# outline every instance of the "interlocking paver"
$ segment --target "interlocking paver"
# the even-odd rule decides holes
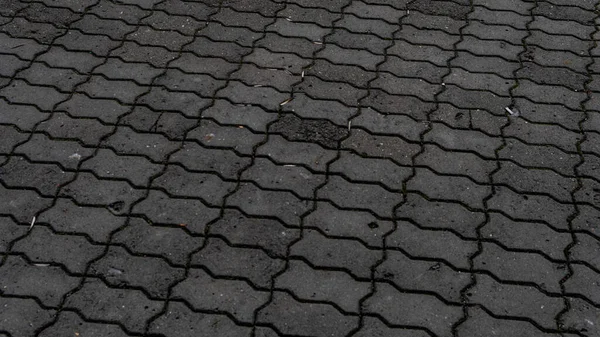
[[[379,336],[444,337],[531,336],[596,337],[599,321],[600,245],[600,104],[597,0],[401,0],[266,0],[84,0],[7,0],[0,8],[0,233],[0,335],[9,337],[52,336],[303,336],[354,337]]]

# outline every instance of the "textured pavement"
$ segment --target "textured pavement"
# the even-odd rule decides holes
[[[204,0],[0,0],[0,337],[250,336],[551,337],[600,336],[600,108],[599,13],[596,0],[394,0]]]

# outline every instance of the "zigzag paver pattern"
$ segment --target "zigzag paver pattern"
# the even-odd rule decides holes
[[[392,336],[431,337],[600,336],[600,89],[599,4],[594,0],[330,0],[83,0],[2,0],[0,12],[0,335],[10,337],[49,336],[178,336]]]

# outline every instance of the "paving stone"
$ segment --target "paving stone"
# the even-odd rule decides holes
[[[307,22],[314,23],[322,27],[331,27],[334,21],[335,21],[341,17],[340,13],[331,12],[323,8],[309,7],[309,8],[292,3],[288,3],[284,9],[276,14],[280,17],[289,19],[293,22]]]
[[[345,8],[345,12],[351,13],[359,17],[365,17],[371,19],[380,19],[386,21],[387,23],[394,24],[398,22],[405,14],[405,12],[388,6],[368,4],[361,1],[353,1],[349,7]]]
[[[183,35],[175,31],[156,30],[149,27],[139,26],[135,31],[127,35],[127,40],[134,41],[144,46],[148,45],[151,46],[159,46],[175,52],[179,51],[183,46],[191,42],[193,39],[192,37]]]
[[[21,130],[26,131],[31,131],[35,125],[49,117],[49,114],[40,111],[35,107],[27,105],[21,105],[9,104],[3,100],[0,100],[0,109],[2,109],[2,113],[0,116],[0,124],[14,125]],[[7,130],[6,132],[12,132]]]
[[[164,161],[168,156],[179,148],[179,143],[168,142],[166,137],[159,134],[147,133],[138,133],[127,127],[117,127],[116,130],[102,143],[113,149],[116,154],[133,155],[145,155],[153,161],[158,162]]]
[[[558,202],[546,196],[540,195],[531,195],[519,194],[505,187],[495,187],[495,192],[491,199],[488,200],[488,209],[502,212],[515,219],[544,221],[554,228],[561,229],[568,229],[567,225],[569,216],[574,213],[574,209],[572,205],[564,204]]]
[[[576,54],[564,51],[559,51],[547,50],[534,46],[528,46],[525,55],[526,59],[533,60],[538,64],[547,67],[565,67],[577,72],[585,73],[589,59],[583,56],[576,55]],[[562,92],[568,92],[563,90]]]
[[[126,41],[117,48],[111,51],[110,55],[121,59],[126,62],[149,62],[154,67],[164,67],[178,57],[178,52],[170,51],[164,48],[153,46],[143,46],[131,41]]]
[[[461,298],[461,290],[471,283],[471,276],[467,273],[456,271],[444,263],[411,259],[399,251],[388,251],[386,259],[383,263],[377,266],[375,270],[375,278],[380,281],[385,281],[390,282],[400,289],[426,291],[433,292],[437,294],[447,301],[459,302]]]
[[[108,241],[110,233],[125,225],[126,218],[116,216],[108,210],[104,208],[88,207],[83,207],[76,204],[70,199],[66,198],[57,198],[55,203],[50,209],[46,210],[39,215],[37,219],[40,223],[47,223],[56,231],[60,233],[70,233],[87,235],[92,241],[104,243]]]
[[[386,283],[376,283],[375,289],[375,293],[363,303],[364,311],[368,313],[378,314],[392,324],[424,328],[434,332],[437,336],[451,336],[452,334],[450,327],[462,317],[462,311],[460,307],[447,305],[437,298],[431,295],[416,294],[401,292]]]
[[[492,243],[484,243],[482,252],[473,259],[475,269],[489,271],[501,280],[523,282],[536,286],[546,291],[556,293],[560,293],[559,281],[568,273],[565,264],[554,263],[535,253],[523,252],[509,252]]]
[[[142,289],[150,296],[154,298],[165,298],[167,297],[170,286],[184,278],[185,270],[180,268],[175,268],[168,265],[164,260],[157,258],[150,258],[146,256],[134,256],[121,247],[109,247],[105,255],[100,259],[93,262],[90,266],[89,273],[100,277],[106,281],[109,285],[122,288],[127,287],[133,287]]]
[[[374,317],[367,316],[363,318],[362,325],[359,331],[352,336],[359,337],[377,336],[386,337],[391,337],[395,336],[400,337],[420,337],[431,336],[424,330],[420,330],[415,328],[395,327],[390,327],[378,318]]]
[[[301,142],[290,142],[280,136],[274,135],[269,137],[267,142],[256,150],[257,156],[267,156],[278,164],[293,164],[304,165],[313,170],[320,172],[324,172],[327,164],[336,156],[335,151],[326,149],[316,144]]]
[[[193,255],[191,261],[191,265],[197,267],[201,266],[210,270],[214,276],[219,276],[247,280],[256,287],[267,290],[270,289],[271,281],[274,276],[282,271],[285,267],[285,260],[272,258],[260,249],[232,247],[222,240],[215,238],[210,238],[202,250]],[[224,259],[232,263],[223,264]]]
[[[64,168],[71,169],[75,169],[82,160],[93,154],[93,148],[84,147],[76,141],[54,140],[42,134],[36,133],[26,142],[15,149],[15,154],[21,154],[25,156],[32,162],[51,162],[60,164]]]
[[[125,179],[133,185],[137,187],[144,187],[148,185],[152,177],[158,174],[161,170],[162,166],[153,163],[144,157],[136,156],[124,156],[118,155],[110,149],[99,149],[94,156],[84,162],[81,166],[80,170],[90,171],[102,178],[108,178]]]
[[[31,60],[37,54],[39,54],[46,50],[47,50],[47,46],[42,45],[31,39],[26,39],[16,38],[8,34],[4,33],[0,33],[0,44],[8,50],[10,50],[9,54],[15,55],[23,59],[27,60]]]
[[[142,19],[141,23],[146,24],[157,30],[174,30],[184,35],[193,35],[198,30],[206,26],[205,22],[200,21],[193,17],[185,16],[178,17],[178,20],[173,20],[168,13],[161,11],[154,11],[151,15]]]
[[[58,314],[58,318],[54,324],[42,330],[39,336],[48,337],[59,335],[67,335],[73,333],[73,328],[77,327],[76,332],[83,336],[87,335],[92,336],[97,335],[101,336],[120,337],[126,337],[128,336],[119,325],[115,324],[85,322],[77,313],[69,311],[63,311]]]
[[[49,307],[58,307],[66,294],[78,286],[80,282],[79,278],[70,276],[58,266],[51,266],[43,264],[29,264],[26,260],[21,257],[15,256],[9,256],[0,267],[0,273],[6,276],[0,282],[4,295],[21,296],[32,296],[41,301],[42,304]]]
[[[285,190],[293,192],[302,198],[307,199],[312,198],[316,189],[325,182],[325,176],[313,174],[308,170],[302,167],[285,165],[278,165],[265,158],[256,158],[252,166],[245,170],[241,177],[242,180],[251,181],[263,188],[278,190]]]
[[[85,117],[96,118],[107,123],[114,123],[118,120],[120,116],[124,115],[131,108],[119,104],[116,100],[106,99],[91,98],[86,95],[74,93],[67,101],[63,102],[56,107],[56,110],[64,111],[73,117]]]
[[[563,177],[556,173],[550,170],[530,169],[524,168],[509,162],[501,162],[499,170],[494,173],[494,183],[504,184],[521,193],[543,193],[557,199],[562,202],[570,202],[572,198],[571,194],[577,186],[577,182],[575,178],[569,178]]]
[[[235,104],[239,104],[256,105],[266,110],[277,111],[280,104],[289,99],[289,94],[280,92],[272,88],[266,87],[254,87],[248,86],[238,81],[230,81],[227,86],[216,94],[216,97],[227,99]]]
[[[476,238],[476,229],[484,220],[484,214],[480,212],[474,212],[457,203],[449,203],[437,201],[430,201],[418,195],[412,193],[407,196],[407,200],[397,210],[395,216],[399,218],[413,220],[420,225],[427,228],[447,228],[465,237]]]
[[[553,337],[557,337],[562,334],[545,333],[536,328],[531,322],[499,319],[493,317],[480,308],[476,307],[471,307],[466,310],[468,310],[469,318],[457,328],[457,335],[463,337],[469,336],[478,337],[487,336],[490,328],[498,332],[498,334],[508,336],[518,334],[522,334],[534,336]]]
[[[470,302],[480,304],[489,310],[494,314],[529,319],[546,329],[552,329],[556,326],[555,317],[564,308],[564,303],[562,299],[557,297],[549,297],[533,287],[528,286],[501,284],[488,276],[482,275],[475,275],[476,281],[474,288],[469,289],[467,296]]]
[[[132,205],[144,197],[144,190],[134,188],[128,183],[123,181],[107,180],[102,180],[87,172],[80,172],[76,179],[63,187],[58,195],[72,198],[80,204],[87,205],[107,207],[115,213],[127,213]]]
[[[360,99],[367,95],[367,91],[365,90],[356,88],[348,84],[340,83],[326,82],[314,76],[306,76],[302,83],[297,86],[297,90],[302,93],[304,93],[311,98],[322,99],[330,99],[338,101],[343,104],[349,106],[358,106]]]
[[[575,130],[579,131],[579,123],[586,118],[581,111],[574,111],[562,106],[532,102],[526,99],[519,99],[515,99],[517,108],[522,112],[525,119],[529,121],[541,124],[547,123],[548,124],[558,124],[569,130]]]
[[[317,198],[330,200],[336,205],[346,209],[355,209],[372,211],[379,216],[384,217],[388,217],[392,216],[394,208],[404,200],[403,195],[398,192],[390,192],[377,185],[352,183],[343,177],[331,176],[326,183],[317,193]]]
[[[469,179],[462,177],[446,176],[438,175],[427,169],[417,168],[413,177],[407,182],[406,186],[407,190],[415,190],[423,193],[432,199],[443,200],[447,198],[446,196],[451,196],[448,200],[452,200],[464,204],[469,207],[475,209],[484,209],[484,199],[490,195],[492,191],[491,186],[485,186],[474,183]]]
[[[358,317],[354,316],[345,316],[330,305],[318,303],[305,303],[297,301],[290,295],[284,292],[277,291],[273,293],[273,298],[269,304],[258,312],[257,319],[257,323],[265,323],[273,325],[279,330],[286,334],[297,334],[308,333],[313,336],[342,336],[347,334],[358,326]]]
[[[265,28],[265,27],[273,22],[273,18],[263,16],[257,12],[249,12],[245,11],[241,12],[228,7],[223,7],[215,14],[210,18],[226,26],[230,26],[243,27],[255,32],[262,32]]]
[[[370,283],[366,282],[359,282],[353,279],[349,274],[339,271],[334,271],[316,270],[304,262],[292,260],[287,269],[283,274],[277,276],[274,283],[274,288],[290,290],[297,297],[304,300],[313,300],[329,302],[334,304],[346,312],[358,313],[359,309],[359,301],[370,292]]]
[[[180,298],[186,300],[195,310],[212,310],[228,313],[232,315],[239,321],[248,323],[253,321],[254,312],[265,303],[269,300],[269,293],[266,291],[258,291],[253,289],[248,283],[241,280],[221,280],[211,277],[211,275],[201,269],[191,269],[188,274],[187,278],[175,286],[172,291],[172,295],[175,299]]]
[[[216,78],[225,78],[232,72],[238,68],[238,64],[230,63],[225,59],[216,57],[202,56],[195,55],[194,53],[188,52],[181,52],[180,57],[169,63],[169,67],[179,69],[188,73],[209,74]]]
[[[166,169],[158,176],[152,182],[153,187],[157,187],[163,189],[171,195],[182,197],[200,198],[208,204],[216,206],[220,206],[223,201],[223,197],[235,189],[235,184],[231,182],[225,182],[216,175],[210,174],[189,172],[180,166],[168,165]]]
[[[185,266],[187,263],[187,256],[202,246],[203,242],[203,238],[189,236],[182,227],[177,228],[169,227],[155,226],[139,218],[133,218],[126,227],[114,234],[112,242],[122,244],[128,248],[131,252],[138,254],[160,256],[166,259],[172,264],[179,266]]]
[[[453,53],[433,45],[417,45],[404,41],[396,41],[392,47],[387,50],[391,55],[399,57],[404,60],[415,61],[426,61],[440,67],[443,67],[447,66],[447,62],[453,57]]]
[[[295,93],[293,99],[288,103],[282,107],[282,110],[288,112],[293,112],[300,117],[310,119],[326,119],[339,126],[347,127],[348,119],[353,115],[357,113],[357,108],[348,107],[339,102],[327,100],[318,100],[301,93]]]
[[[346,29],[351,32],[363,34],[372,34],[377,36],[381,38],[391,38],[394,33],[397,29],[394,24],[391,24],[379,19],[366,19],[366,18],[353,15],[344,15],[340,20],[335,23],[336,27],[340,27]]]
[[[94,6],[88,11],[102,18],[113,19],[118,19],[126,22],[129,24],[134,24],[138,23],[140,19],[144,18],[145,16],[149,15],[149,12],[143,9],[136,6],[127,5],[123,3],[102,2]]]
[[[528,38],[528,34],[526,31],[517,29],[508,25],[504,26],[494,26],[485,24],[480,21],[470,22],[463,30],[463,34],[467,35],[471,35],[477,38],[487,40],[501,40],[513,45],[520,45],[523,39]]]
[[[113,128],[109,126],[104,125],[95,119],[85,118],[73,118],[66,113],[54,112],[52,117],[42,122],[37,126],[37,130],[45,132],[54,138],[59,138],[79,141],[85,145],[91,147],[99,144],[100,140],[111,132]]]
[[[565,260],[564,249],[571,243],[572,239],[570,234],[563,232],[557,232],[545,224],[529,222],[515,221],[501,214],[491,213],[489,222],[480,230],[483,239],[489,240],[493,240],[510,249],[523,250],[521,251],[529,250],[539,252],[545,254],[551,258],[558,260]]]
[[[244,127],[234,126],[222,126],[210,120],[201,120],[197,127],[189,131],[185,138],[189,140],[195,140],[204,146],[211,148],[224,148],[231,149],[236,152],[247,155],[251,155],[256,147],[264,140],[265,136],[261,134],[254,133]]]
[[[504,78],[510,78],[513,76],[513,72],[520,68],[519,63],[515,61],[510,61],[500,57],[490,56],[482,56],[476,55],[466,52],[459,51],[456,58],[452,59],[451,64],[475,73],[494,73]]]
[[[148,331],[154,334],[157,333],[164,336],[192,336],[196,334],[200,331],[209,335],[250,337],[252,328],[245,326],[240,326],[225,315],[207,314],[194,311],[182,303],[171,301],[167,306],[167,310],[155,320],[150,323]]]
[[[398,165],[390,160],[373,158],[365,158],[348,151],[341,151],[339,159],[332,163],[329,167],[330,172],[337,173],[344,176],[352,181],[365,181],[383,184],[386,188],[401,191],[403,188],[403,183],[412,173],[412,169],[408,167]]]
[[[158,133],[162,134],[171,140],[182,140],[187,132],[197,125],[197,120],[186,116],[176,111],[154,111],[146,107],[140,106],[136,106],[132,111],[120,120],[120,124],[129,126],[135,130],[141,132],[145,132]]]
[[[173,225],[185,227],[191,231],[197,233],[203,233],[206,225],[218,217],[219,210],[216,208],[210,208],[198,200],[171,197],[161,192],[153,190],[149,192],[148,196],[132,208],[131,212],[135,214],[144,214],[151,222],[156,224]]]
[[[225,100],[217,99],[212,106],[203,111],[203,116],[209,118],[213,119],[222,125],[234,125],[247,127],[256,132],[265,132],[270,123],[278,118],[277,114],[265,111],[259,107],[255,106],[235,105]]]
[[[382,73],[371,83],[371,87],[380,89],[390,94],[395,95],[393,94],[402,95],[415,96],[425,101],[433,101],[436,92],[440,90],[439,86],[428,83],[421,79],[405,78],[398,77],[387,73]]]
[[[322,46],[314,43],[311,41],[304,39],[289,37],[284,37],[272,32],[267,32],[255,45],[255,47],[261,47],[273,52],[289,53],[290,51],[299,56],[305,58],[311,58],[316,51],[322,48]]]
[[[289,244],[298,239],[300,235],[299,229],[287,227],[281,222],[273,219],[254,218],[232,209],[226,209],[220,219],[210,225],[209,234],[223,237],[229,242],[234,245],[248,245],[260,247],[272,256],[283,257],[286,255]]]
[[[12,81],[9,85],[0,89],[0,96],[5,98],[14,103],[24,103],[33,104],[41,110],[48,111],[52,110],[57,104],[61,103],[67,99],[68,95],[62,93],[56,89],[51,87],[31,85],[22,80],[18,79]],[[21,93],[26,92],[29,94],[25,96]]]
[[[146,88],[142,87],[131,81],[119,80],[108,80],[100,76],[92,76],[87,82],[77,87],[77,92],[84,93],[93,98],[115,99],[123,104],[133,104],[138,96],[146,92]]]
[[[344,64],[358,66],[370,70],[375,70],[377,65],[385,60],[383,56],[374,54],[373,52],[365,50],[356,50],[342,47],[347,47],[342,45],[341,47],[335,44],[325,44],[325,47],[319,51],[318,56],[334,64]],[[333,42],[337,43],[335,34],[328,38],[328,40],[333,39]]]
[[[96,57],[102,57],[106,56],[115,48],[119,47],[119,42],[112,40],[107,36],[99,35],[88,35],[76,30],[69,30],[66,34],[59,37],[54,41],[54,44],[63,48],[69,51],[87,52]]]
[[[102,35],[107,36],[112,40],[122,40],[129,34],[135,31],[137,27],[118,20],[111,20],[105,19],[92,15],[86,15],[81,19],[79,20],[71,26],[76,29],[87,35]]]
[[[346,128],[338,127],[331,122],[326,120],[308,120],[299,118],[292,114],[284,114],[276,121],[268,126],[271,133],[280,134],[290,141],[302,141],[320,144],[322,147],[333,149],[337,148],[338,142],[347,136],[348,132]]]
[[[68,308],[72,308],[80,311],[84,317],[94,320],[102,319],[119,323],[124,326],[127,330],[139,333],[143,331],[146,321],[160,311],[162,304],[157,301],[149,300],[140,290],[108,288],[102,281],[96,279],[86,281],[81,289],[67,298],[64,305]]]
[[[52,199],[50,198],[43,198],[37,193],[31,190],[8,189],[0,184],[0,191],[2,194],[4,202],[0,203],[0,214],[6,215],[10,215],[20,222],[30,223],[32,218],[41,211],[51,205]]]
[[[125,79],[134,81],[140,84],[151,84],[154,78],[161,74],[162,70],[153,67],[147,64],[139,63],[131,63],[125,62],[117,58],[109,58],[105,63],[94,69],[94,73],[103,75],[111,79]]]
[[[420,148],[418,145],[406,142],[398,137],[372,135],[360,129],[356,129],[352,131],[351,135],[342,142],[342,149],[347,149],[352,150],[364,157],[385,158],[390,159],[401,165],[409,165],[413,156],[418,153]]]
[[[274,88],[279,91],[290,91],[292,86],[301,80],[301,78],[287,70],[282,70],[274,68],[265,69],[259,68],[252,64],[245,63],[235,72],[230,76],[233,78],[240,81],[249,86],[258,87],[266,86]]]
[[[437,173],[467,176],[480,183],[487,183],[489,180],[489,175],[496,169],[497,165],[493,160],[485,160],[473,153],[445,151],[439,147],[434,145],[424,145],[424,152],[415,158],[415,164],[426,166]]]
[[[20,38],[30,38],[41,44],[50,44],[55,39],[65,33],[64,27],[57,27],[48,23],[33,22],[23,18],[15,17],[10,22],[0,26],[0,31],[6,32],[12,36]]]
[[[462,240],[460,236],[449,231],[437,229],[422,228],[406,221],[398,221],[395,231],[386,237],[386,246],[397,248],[413,257],[425,257],[450,264],[456,268],[468,268],[470,256],[474,254],[477,248],[475,242]]]
[[[169,159],[170,163],[178,163],[182,165],[188,170],[215,173],[225,179],[233,180],[237,179],[239,172],[250,164],[250,159],[245,157],[239,157],[232,150],[218,149],[208,149],[201,146],[194,142],[184,142],[183,146],[176,152],[171,155]],[[202,161],[198,161],[197,158],[202,158]]]
[[[289,192],[281,191],[271,191],[263,190],[254,184],[248,183],[241,183],[237,190],[227,199],[226,205],[235,207],[240,209],[245,213],[258,216],[273,217],[278,219],[289,225],[299,225],[300,219],[310,208],[310,202],[299,198]]]
[[[533,168],[546,168],[554,170],[564,175],[574,176],[574,168],[580,161],[579,155],[567,153],[557,148],[544,145],[529,145],[515,138],[506,140],[506,145],[498,151],[499,158],[513,161],[522,166]]]
[[[380,71],[384,71],[389,72],[399,77],[409,77],[422,78],[431,83],[442,83],[442,79],[448,69],[426,62],[412,61],[407,61],[399,57],[389,55],[385,62],[379,66]]]
[[[253,52],[244,58],[244,62],[250,63],[262,68],[286,70],[296,75],[301,74],[302,70],[312,62],[308,59],[304,59],[292,53],[287,53],[273,52],[265,48],[258,47],[253,49]]]
[[[368,212],[361,212],[354,210],[350,211],[340,209],[328,202],[317,202],[317,209],[304,218],[304,227],[318,229],[329,237],[351,238],[355,238],[359,240],[369,247],[382,247],[384,236],[393,229],[393,223],[390,221],[383,221],[378,219],[372,214]]]
[[[13,77],[15,74],[23,69],[27,68],[28,63],[25,61],[20,59],[14,55],[0,55],[0,59],[3,62],[4,66],[2,70],[0,70],[0,75],[4,77]]]
[[[45,325],[51,323],[57,311],[45,309],[39,306],[34,299],[28,298],[12,298],[0,297],[0,321],[3,327],[2,330],[10,334],[9,336],[15,335],[20,336],[34,336],[36,331]],[[23,317],[29,317],[29,320],[24,320]]]
[[[88,263],[101,255],[104,251],[104,247],[91,244],[84,236],[68,235],[62,235],[54,233],[45,226],[39,225],[32,228],[27,236],[14,243],[12,251],[25,254],[31,262],[41,264],[58,264],[62,266],[72,273],[82,273],[86,270]]]
[[[460,150],[478,154],[485,158],[494,158],[496,150],[502,146],[502,139],[495,137],[491,137],[478,131],[453,129],[439,123],[433,123],[432,126],[431,131],[424,135],[424,140],[428,142],[432,142],[446,150]]]
[[[290,256],[306,259],[312,265],[318,267],[324,267],[342,269],[348,272],[356,278],[360,278],[365,279],[370,277],[371,268],[382,258],[382,252],[369,249],[357,241],[353,240],[344,240],[329,238],[314,230],[305,230],[302,239],[294,243],[290,249]],[[315,250],[319,246],[319,251]]]
[[[34,164],[27,161],[24,157],[12,156],[8,160],[0,169],[1,180],[7,187],[23,187],[33,189],[45,197],[53,197],[61,186],[74,178],[74,173],[68,172],[64,172],[59,166],[51,164]]]

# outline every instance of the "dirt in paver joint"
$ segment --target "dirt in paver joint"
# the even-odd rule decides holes
[[[431,337],[600,336],[600,78],[598,39],[599,4],[594,1],[547,0],[402,0],[139,0],[31,1],[5,0],[0,5],[0,337],[201,336]]]

